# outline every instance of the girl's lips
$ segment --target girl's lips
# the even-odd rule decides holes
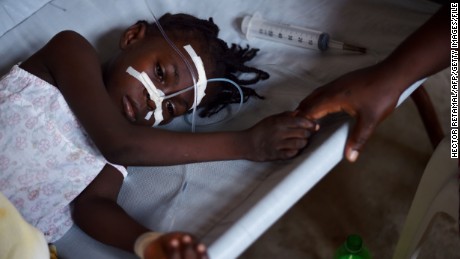
[[[123,106],[124,112],[127,117],[131,122],[135,122],[136,120],[134,111],[132,102],[131,101],[128,96],[123,96]]]

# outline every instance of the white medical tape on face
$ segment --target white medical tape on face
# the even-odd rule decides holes
[[[144,72],[139,72],[132,67],[130,65],[126,71],[126,72],[141,82],[147,90],[149,94],[151,100],[154,102],[156,107],[154,111],[150,111],[146,114],[145,119],[149,120],[153,113],[155,120],[154,126],[158,126],[163,120],[163,116],[162,105],[164,99],[173,97],[182,93],[189,90],[193,89],[194,86],[189,87],[180,91],[167,96],[161,90],[157,88],[151,80],[149,76]],[[191,46],[192,45],[187,45],[183,47],[187,52],[191,58],[198,72],[198,82],[196,82],[196,97],[192,106],[190,109],[192,109],[199,105],[201,101],[205,95],[205,91],[207,86],[207,80],[202,59],[199,57]]]
[[[205,91],[207,86],[207,80],[202,59],[198,56],[190,44],[183,47],[187,52],[193,61],[198,73],[198,81],[196,84],[197,89],[196,92],[196,98],[195,98],[193,106],[190,108],[192,109],[198,105],[199,105],[201,101],[205,95]]]
[[[144,119],[149,120],[152,114],[153,113],[155,120],[154,126],[159,125],[163,120],[162,102],[165,98],[165,94],[161,90],[156,87],[149,77],[145,72],[140,73],[136,70],[130,66],[126,71],[126,72],[140,81],[148,91],[150,98],[155,104],[156,107],[154,112],[149,111]]]

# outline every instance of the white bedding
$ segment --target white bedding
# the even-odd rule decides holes
[[[315,88],[346,72],[375,63],[383,58],[409,34],[430,17],[437,9],[439,5],[423,0],[348,1],[342,0],[254,0],[250,1],[174,0],[162,1],[149,1],[158,18],[165,12],[186,12],[202,18],[212,17],[221,30],[220,37],[229,42],[249,45],[262,49],[252,63],[271,74],[270,80],[258,83],[256,89],[267,100],[252,100],[244,106],[238,116],[227,122],[198,130],[238,129],[245,128],[268,115],[295,108],[300,100]],[[264,163],[255,163],[247,161],[229,161],[162,167],[129,168],[129,174],[122,189],[119,200],[123,207],[133,216],[157,231],[179,230],[192,232],[201,238],[208,245],[211,258],[235,258],[242,252],[342,159],[343,147],[348,130],[347,117],[331,118],[323,127],[323,131],[314,137],[309,147],[296,159],[284,162]],[[57,32],[68,29],[76,30],[88,38],[101,52],[101,57],[106,57],[117,48],[118,37],[123,29],[141,19],[152,20],[143,0],[113,0],[109,3],[103,0],[86,0],[24,1],[0,0],[0,36],[0,47],[2,55],[0,62],[0,72],[4,73],[14,64],[22,60],[35,51]],[[248,42],[240,32],[239,23],[242,17],[256,11],[262,13],[267,19],[298,25],[329,32],[334,39],[367,47],[370,53],[365,55],[343,53],[323,53],[260,40]],[[84,235],[76,226],[57,243],[59,255],[63,258],[130,258],[129,254],[101,244]],[[189,127],[182,119],[176,119],[169,128],[188,131]]]

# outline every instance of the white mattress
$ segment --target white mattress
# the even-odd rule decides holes
[[[251,0],[214,1],[210,0],[149,1],[158,18],[165,12],[186,12],[202,18],[212,17],[221,30],[220,37],[227,41],[260,48],[259,54],[251,63],[271,73],[270,79],[256,85],[257,90],[267,100],[252,100],[243,106],[242,111],[230,121],[197,130],[244,129],[268,115],[295,108],[300,100],[315,88],[349,71],[373,64],[384,57],[437,10],[438,4],[421,0],[349,1],[341,0]],[[348,131],[348,117],[337,116],[329,119],[323,124],[322,131],[313,138],[309,146],[299,157],[286,162],[258,163],[246,161],[229,161],[162,167],[130,168],[118,201],[134,217],[153,229],[160,231],[180,230],[195,233],[208,245],[211,258],[235,258],[241,253],[300,198],[304,195],[342,159],[343,148]],[[117,48],[118,37],[123,29],[141,19],[152,19],[143,0],[113,0],[109,3],[103,0],[86,0],[24,1],[0,0],[0,36],[0,47],[2,55],[0,62],[0,72],[4,73],[14,64],[24,59],[39,48],[57,32],[67,29],[76,30],[88,38],[101,52],[101,57],[106,57]],[[304,26],[327,32],[335,39],[367,47],[370,53],[365,55],[343,53],[323,53],[260,40],[247,41],[238,28],[242,17],[257,11],[270,20]],[[76,226],[56,244],[61,258],[129,258],[133,256],[95,241],[83,234]],[[175,130],[189,130],[190,126],[181,117],[167,127]]]

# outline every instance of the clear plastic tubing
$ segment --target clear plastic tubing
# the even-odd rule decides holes
[[[265,20],[259,13],[256,13],[252,16],[245,16],[242,21],[241,28],[247,39],[258,38],[287,44],[304,48],[313,49],[321,51],[326,51],[329,49],[335,49],[358,52],[361,53],[366,53],[366,48],[355,46],[330,39],[330,37],[328,33],[318,31],[302,27],[285,24],[277,23]]]

